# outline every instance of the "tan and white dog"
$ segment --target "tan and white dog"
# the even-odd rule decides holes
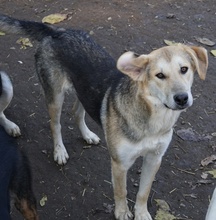
[[[191,90],[194,74],[197,71],[201,79],[205,79],[208,63],[207,51],[201,47],[192,47],[183,45],[169,46],[158,49],[146,55],[137,55],[132,52],[126,52],[116,61],[84,31],[58,28],[37,22],[23,21],[0,15],[0,29],[10,33],[25,34],[40,42],[35,56],[36,60],[36,69],[44,91],[51,120],[51,127],[54,144],[54,160],[60,164],[65,164],[69,157],[62,140],[60,120],[61,112],[65,91],[74,87],[77,95],[77,100],[74,106],[74,112],[77,123],[84,139],[89,143],[97,144],[100,140],[96,134],[89,130],[85,123],[85,111],[103,128],[111,158],[112,170],[112,178],[115,202],[115,218],[121,220],[127,220],[133,217],[128,207],[127,202],[126,178],[128,170],[138,157],[143,156],[143,163],[140,184],[135,206],[135,220],[151,220],[152,218],[147,209],[147,202],[152,183],[161,163],[162,158],[171,140],[173,132],[173,127],[179,116],[181,111],[192,105],[193,101]]]

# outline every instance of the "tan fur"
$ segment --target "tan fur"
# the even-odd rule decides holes
[[[19,20],[1,14],[0,19],[0,26],[3,31],[22,33],[40,42],[35,57],[37,74],[44,90],[45,95],[51,120],[51,127],[54,144],[54,160],[61,165],[66,163],[69,157],[62,140],[60,119],[62,106],[64,99],[64,92],[74,86],[78,99],[74,106],[75,118],[84,140],[90,144],[98,144],[100,140],[98,136],[88,129],[84,121],[85,111],[103,128],[112,161],[112,175],[115,203],[115,217],[119,220],[128,220],[133,217],[127,205],[126,175],[129,169],[138,157],[143,156],[142,170],[139,189],[135,206],[135,220],[153,220],[147,208],[147,201],[153,180],[159,168],[164,154],[172,138],[173,127],[181,112],[193,104],[191,89],[195,71],[201,79],[205,79],[208,63],[207,51],[201,47],[192,47],[180,44],[178,45],[162,47],[148,54],[143,54],[139,56],[132,52],[125,53],[117,60],[117,70],[113,58],[85,32],[71,29],[56,29],[41,23]]]
[[[39,220],[39,218],[37,214],[37,211],[35,206],[31,204],[29,204],[29,201],[25,199],[21,199],[20,201],[17,197],[15,204],[17,209],[22,213],[23,217],[27,220]]]
[[[194,72],[197,71],[201,79],[205,79],[208,63],[207,53],[205,49],[198,47],[190,47],[183,45],[179,45],[160,48],[147,55],[136,56],[131,52],[127,52],[120,57],[117,63],[117,68],[132,79],[131,85],[128,91],[129,95],[123,98],[122,95],[116,95],[114,100],[108,104],[105,96],[104,106],[110,106],[107,112],[103,112],[104,107],[102,109],[103,126],[112,161],[112,174],[114,194],[116,208],[115,209],[115,218],[121,220],[127,220],[132,218],[132,214],[127,205],[127,199],[126,180],[127,172],[138,156],[143,156],[143,163],[139,190],[137,196],[135,207],[135,220],[152,220],[147,208],[147,202],[152,183],[160,166],[162,158],[171,140],[172,134],[172,128],[179,116],[181,110],[192,105],[193,100],[191,93],[191,88],[193,81]],[[180,94],[188,94],[188,104],[181,109],[181,105],[177,107],[175,97]],[[161,73],[166,77],[161,79],[157,77],[157,73]],[[187,69],[186,73],[181,72],[185,69]]]

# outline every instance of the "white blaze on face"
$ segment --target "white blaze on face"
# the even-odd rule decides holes
[[[194,75],[192,67],[189,58],[186,53],[182,53],[182,55],[176,54],[178,55],[173,55],[170,59],[160,58],[156,61],[154,68],[151,73],[152,76],[150,84],[150,91],[151,95],[158,98],[163,104],[172,109],[178,109],[178,106],[174,100],[174,96],[181,94],[187,94],[188,96],[187,107],[191,106],[193,102],[193,98],[191,92],[191,88],[193,80],[193,75]],[[159,73],[163,73],[165,77],[164,79],[161,79],[156,76]],[[188,69],[186,73],[182,73],[181,70],[182,67],[187,67]]]

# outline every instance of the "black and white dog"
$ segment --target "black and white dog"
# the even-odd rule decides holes
[[[4,111],[10,103],[13,96],[13,89],[12,84],[7,74],[6,73],[1,71],[0,74],[0,125],[4,127],[5,131],[11,136],[16,137],[21,135],[20,130],[18,126],[13,122],[6,118]]]
[[[38,220],[36,208],[36,200],[34,195],[32,191],[32,185],[31,172],[28,160],[24,154],[18,148],[17,143],[14,137],[20,136],[20,130],[18,126],[14,123],[6,118],[3,112],[9,104],[13,96],[13,88],[10,80],[7,74],[3,72],[0,72],[0,219],[5,220],[10,220],[10,190],[15,194],[15,205],[17,209],[21,212],[25,219],[30,220]]]

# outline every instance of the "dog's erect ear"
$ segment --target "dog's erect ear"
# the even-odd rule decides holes
[[[191,53],[190,53],[193,60],[195,64],[195,66],[200,78],[203,80],[205,80],[206,75],[208,66],[208,59],[207,50],[205,48],[201,47],[192,46],[189,48],[191,48],[193,52]]]
[[[142,77],[141,77],[149,61],[147,55],[142,55],[138,56],[134,54],[135,53],[129,51],[120,56],[120,57],[117,62],[117,68],[123,73],[127,75],[133,79],[133,80],[138,81],[142,80]]]

